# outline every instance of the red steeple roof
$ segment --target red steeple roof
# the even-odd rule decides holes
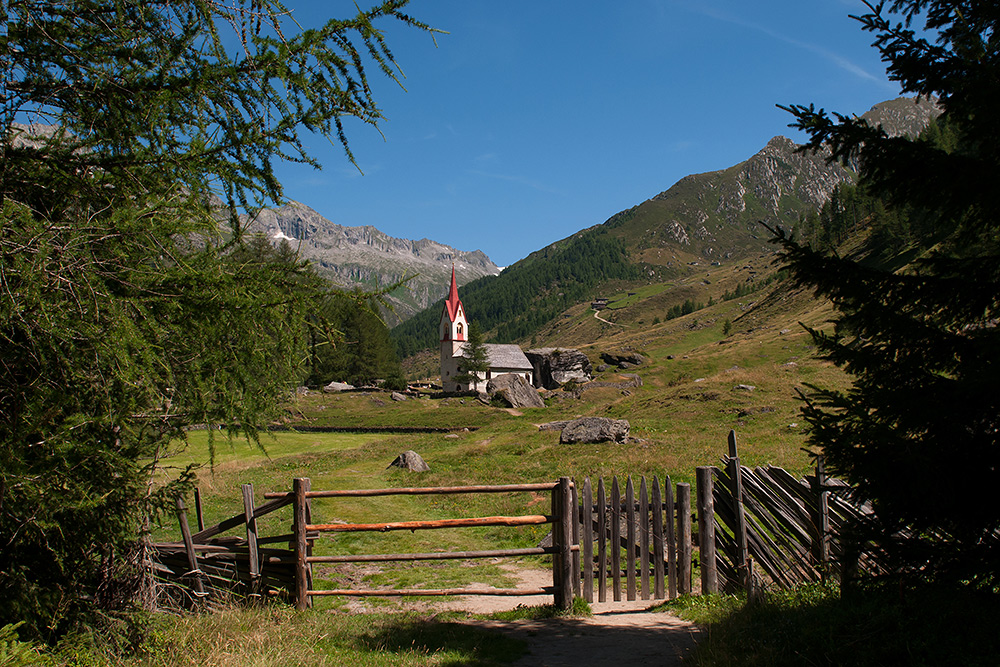
[[[462,305],[457,291],[457,286],[454,266],[453,266],[450,289],[445,304],[445,308],[450,321],[454,322],[457,316],[459,307]]]

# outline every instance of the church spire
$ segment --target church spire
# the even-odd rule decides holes
[[[454,322],[462,305],[458,295],[454,264],[452,270],[451,282],[448,296],[445,305],[446,310],[450,321]]]

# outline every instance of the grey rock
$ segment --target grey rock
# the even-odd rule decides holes
[[[735,391],[752,392],[756,390],[756,386],[744,384],[739,384],[733,387]]]
[[[625,443],[628,438],[630,429],[629,421],[598,417],[584,417],[570,422],[562,431],[560,438],[560,443],[565,444],[609,442]]]
[[[536,389],[521,376],[517,374],[502,374],[491,379],[487,384],[487,392],[491,398],[501,398],[510,408],[529,408],[544,407],[544,402]]]
[[[394,467],[411,471],[412,472],[420,472],[429,471],[430,467],[426,463],[419,454],[412,450],[408,450],[398,455],[396,459],[386,469]]]
[[[592,366],[588,357],[578,350],[562,348],[537,348],[525,351],[525,355],[532,364],[536,386],[548,389],[555,389],[568,382],[585,383],[592,379]]]
[[[390,395],[391,400],[399,402],[399,401],[403,401],[408,400],[406,396],[398,392],[392,392]]]
[[[352,390],[356,388],[354,386],[347,383],[334,381],[323,387],[323,393],[335,393],[343,391]]]

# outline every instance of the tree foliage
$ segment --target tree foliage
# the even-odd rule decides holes
[[[346,149],[343,117],[375,123],[381,118],[367,81],[366,63],[392,76],[392,56],[374,22],[388,18],[425,28],[401,12],[405,1],[387,0],[346,20],[332,20],[317,29],[290,28],[291,19],[280,3],[267,1],[220,3],[203,0],[144,2],[100,0],[49,2],[22,0],[8,6],[0,180],[0,592],[0,624],[26,619],[22,631],[52,640],[103,611],[118,609],[133,596],[119,569],[157,498],[148,494],[152,468],[165,443],[190,423],[222,424],[252,436],[275,413],[276,399],[296,384],[306,357],[304,317],[314,296],[299,262],[262,258],[260,246],[240,234],[237,207],[281,198],[272,164],[281,158],[313,164],[299,133],[303,130],[337,136]]]
[[[469,325],[467,338],[462,350],[462,359],[459,363],[459,373],[454,376],[454,381],[460,384],[468,384],[477,392],[481,379],[490,369],[490,361],[483,334],[477,322],[473,321]]]
[[[859,118],[828,114],[811,106],[791,106],[796,126],[810,133],[809,149],[831,148],[833,159],[860,163],[864,195],[876,197],[891,215],[918,216],[933,231],[938,245],[903,266],[886,268],[860,264],[779,237],[793,279],[832,299],[839,310],[834,331],[812,332],[824,355],[853,375],[853,386],[844,392],[812,388],[803,411],[811,427],[810,441],[834,470],[854,484],[859,494],[874,501],[883,540],[902,568],[928,576],[995,586],[1000,569],[1000,511],[993,492],[1000,484],[1000,393],[996,389],[1000,358],[1000,206],[995,185],[1000,177],[1000,125],[997,120],[1000,73],[999,15],[993,3],[973,1],[897,0],[856,18],[873,35],[891,76],[905,92],[938,98],[945,137],[938,129],[921,138],[891,137]],[[911,29],[914,21],[924,22],[924,32]]]

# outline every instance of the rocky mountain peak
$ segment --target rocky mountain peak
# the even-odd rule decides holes
[[[463,284],[484,276],[499,274],[500,270],[482,250],[463,251],[430,239],[411,240],[392,237],[371,226],[345,226],[334,223],[304,204],[293,201],[277,209],[262,209],[252,217],[244,217],[247,231],[264,233],[275,245],[284,239],[297,249],[302,257],[311,261],[320,274],[342,287],[386,285],[413,275],[406,286],[389,297],[397,312],[388,316],[388,321],[400,321],[427,307],[440,298],[450,282],[450,271],[454,264],[459,283]]]

